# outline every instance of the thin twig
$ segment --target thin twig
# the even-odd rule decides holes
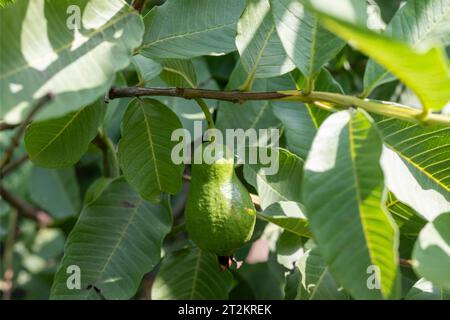
[[[37,103],[31,109],[27,116],[24,120],[19,126],[17,131],[13,137],[11,138],[10,145],[5,151],[3,158],[0,161],[0,170],[4,168],[8,164],[11,159],[15,149],[19,144],[23,134],[27,126],[36,114],[38,112],[47,104],[53,99],[53,94],[47,94],[37,101]]]
[[[33,220],[37,222],[39,226],[43,228],[47,227],[53,223],[53,219],[45,212],[39,209],[34,207],[27,202],[23,199],[13,194],[2,186],[0,186],[0,196],[9,204],[13,207],[17,209],[20,214],[25,217]]]
[[[109,95],[110,100],[118,98],[129,97],[152,96],[166,96],[179,97],[187,99],[198,99],[196,98],[212,99],[228,101],[236,103],[242,103],[251,100],[271,100],[284,98],[290,96],[288,95],[276,92],[252,92],[230,91],[224,91],[204,89],[184,88],[177,88],[173,87],[163,88],[126,87],[119,88],[115,87],[110,90]]]
[[[127,87],[117,88],[115,87],[110,90],[108,97],[112,99],[127,97],[156,96],[166,96],[179,97],[187,99],[196,99],[200,98],[221,100],[236,103],[243,103],[247,101],[262,100],[296,101],[304,103],[329,103],[340,108],[349,108],[353,107],[363,109],[369,112],[399,119],[410,122],[429,125],[433,125],[450,126],[450,116],[441,114],[431,113],[424,118],[422,110],[405,106],[397,105],[389,102],[377,101],[339,94],[326,92],[312,91],[309,95],[300,90],[291,90],[272,92],[254,92],[226,91],[202,89],[186,88],[177,88],[173,87],[163,88],[154,87],[150,88],[140,87]]]
[[[399,261],[399,265],[403,267],[407,267],[411,268],[412,266],[412,261],[408,259],[400,258]]]
[[[15,170],[17,169],[23,164],[27,161],[29,160],[29,156],[27,154],[14,161],[5,166],[0,172],[0,178],[3,179]]]
[[[9,130],[11,130],[16,128],[21,125],[20,124],[20,123],[15,124],[11,124],[3,122],[1,122],[0,125],[0,131]]]
[[[140,12],[142,12],[142,11],[145,6],[146,0],[134,0],[132,4],[132,7],[136,10]]]

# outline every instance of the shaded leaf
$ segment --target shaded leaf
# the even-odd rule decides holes
[[[299,201],[301,194],[301,183],[303,172],[303,160],[297,156],[284,149],[271,149],[275,156],[270,165],[278,165],[278,171],[271,172],[274,168],[257,163],[256,164],[244,163],[244,176],[247,182],[255,187],[261,200],[261,206],[264,210],[271,204],[280,201]]]
[[[122,139],[120,140],[118,148],[120,165],[127,180],[140,194],[144,198],[148,200],[157,201],[161,192],[176,194],[181,187],[181,177],[183,169],[183,165],[174,163],[171,158],[171,153],[177,142],[171,140],[171,136],[173,131],[182,127],[178,117],[166,106],[156,100],[148,99],[134,99],[129,105],[123,119],[122,128]]]
[[[425,226],[420,233],[415,245],[413,253],[413,267],[416,272],[434,284],[445,289],[450,290],[450,212],[441,215]]]
[[[450,300],[450,291],[445,290],[437,287],[430,282],[422,278],[412,287],[406,296],[404,300]]]
[[[217,257],[210,253],[202,251],[196,248],[187,248],[168,254],[163,260],[160,269],[153,285],[151,294],[152,299],[159,300],[223,300],[228,298],[228,293],[231,288],[232,277],[229,271],[220,272]]]
[[[119,178],[112,182],[100,196],[85,207],[82,212],[66,243],[64,256],[54,281],[50,299],[99,299],[103,296],[107,299],[128,299],[132,297],[138,288],[144,274],[152,270],[159,262],[161,254],[161,245],[163,239],[170,229],[169,212],[161,205],[152,203],[142,200],[139,196],[123,179]],[[79,266],[81,273],[81,289],[68,290],[66,281],[71,274],[66,272],[67,267],[73,265]],[[94,286],[101,291],[101,296],[92,288],[88,290],[88,286]]]
[[[31,161],[37,165],[43,167],[66,167],[71,166],[78,162],[87,151],[89,143],[94,139],[97,134],[99,126],[103,120],[105,113],[105,107],[100,103],[96,103],[74,112],[69,113],[61,117],[38,122],[33,122],[27,129],[24,139],[26,148]]]
[[[308,227],[308,222],[305,215],[302,210],[304,210],[302,205],[298,203],[290,201],[281,201],[272,204],[265,209],[262,213],[258,213],[259,217],[260,217],[298,236],[311,238],[311,234]]]
[[[346,300],[350,298],[347,295],[335,280],[331,274],[329,269],[322,258],[318,249],[317,248],[308,250],[297,262],[296,267],[300,272],[300,281],[298,286],[296,300]]]
[[[32,171],[29,191],[31,200],[41,208],[47,212],[53,217],[57,219],[62,219],[79,214],[79,212],[81,203],[78,183],[76,179],[74,168],[54,169],[46,169],[37,167],[33,167]]]

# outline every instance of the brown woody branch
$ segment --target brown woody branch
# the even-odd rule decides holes
[[[27,126],[36,114],[43,107],[53,99],[53,94],[47,94],[37,101],[37,102],[32,108],[22,123],[18,126],[18,130],[12,138],[11,137],[10,146],[5,150],[3,158],[0,161],[0,170],[4,168],[10,161],[14,152],[15,148],[18,146]]]
[[[242,103],[247,101],[262,100],[296,101],[304,103],[313,103],[320,108],[330,111],[335,107],[338,109],[346,109],[351,107],[360,108],[368,112],[399,119],[410,122],[429,125],[450,126],[450,116],[436,113],[430,113],[425,115],[423,110],[417,109],[388,102],[375,101],[341,94],[325,92],[313,91],[308,94],[300,90],[292,90],[273,92],[255,92],[227,91],[187,88],[179,88],[171,87],[165,88],[153,87],[149,88],[141,87],[125,87],[117,88],[113,87],[105,98],[106,101],[113,99],[127,97],[158,96],[165,96],[178,97],[188,99],[211,99],[227,101],[235,103]]]
[[[23,199],[13,194],[2,186],[0,186],[0,196],[9,204],[13,207],[17,209],[19,213],[25,217],[33,220],[37,222],[40,227],[47,227],[53,223],[53,219],[45,212],[39,209],[34,207],[27,202]]]
[[[118,88],[113,86],[110,91],[108,96],[111,100],[116,98],[150,96],[164,96],[179,97],[187,99],[196,99],[200,98],[207,99],[211,99],[227,101],[235,103],[242,103],[246,101],[257,100],[275,100],[290,97],[288,95],[277,92],[252,92],[230,91],[223,91],[203,89],[183,88],[177,88],[173,87],[163,88],[125,87]]]
[[[0,178],[2,179],[9,175],[11,173],[18,168],[29,159],[28,155],[25,155],[20,158],[10,163],[3,168],[0,172]]]

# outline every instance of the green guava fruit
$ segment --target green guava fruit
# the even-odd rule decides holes
[[[249,193],[235,174],[233,156],[227,156],[227,146],[217,145],[219,152],[215,154],[213,163],[193,164],[191,172],[192,179],[185,211],[185,219],[186,229],[192,241],[201,249],[215,254],[219,256],[232,256],[233,252],[242,246],[251,238],[255,224],[256,212]],[[199,147],[196,151],[196,156],[200,155],[204,159]]]

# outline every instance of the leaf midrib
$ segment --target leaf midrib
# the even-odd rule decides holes
[[[65,124],[49,142],[33,156],[30,156],[31,159],[37,159],[40,155],[43,152],[59,138],[62,134],[75,120],[79,115],[81,112],[85,110],[85,108],[82,108],[80,109],[74,113],[70,120]]]
[[[149,148],[154,161],[153,161],[155,172],[156,179],[159,190],[162,190],[157,163],[157,160],[154,149],[152,136],[150,127],[148,121],[146,112],[141,101],[138,102],[138,103],[141,110],[143,114],[144,121],[146,128],[146,132],[148,137],[149,143]]]

